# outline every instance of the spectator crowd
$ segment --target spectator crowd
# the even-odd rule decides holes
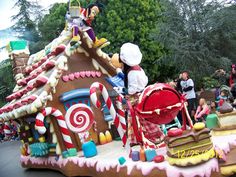
[[[178,78],[171,82],[169,84],[176,89],[179,93],[184,95],[186,99],[187,103],[188,112],[193,122],[197,122],[201,121],[205,122],[208,114],[215,113],[215,111],[221,112],[221,108],[227,105],[227,109],[233,109],[236,105],[235,99],[236,97],[236,66],[234,63],[231,67],[231,71],[228,75],[223,69],[216,70],[212,77],[218,80],[220,86],[210,90],[213,93],[214,99],[205,98],[203,93],[206,91],[203,87],[200,92],[196,92],[194,82],[187,71],[183,71]],[[178,117],[179,120],[182,121],[181,114],[179,114]]]

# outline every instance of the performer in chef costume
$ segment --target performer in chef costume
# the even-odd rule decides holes
[[[125,95],[126,99],[129,100],[132,105],[135,105],[137,102],[140,94],[148,84],[148,78],[145,73],[144,71],[139,65],[141,62],[142,58],[142,54],[138,46],[134,44],[130,43],[126,43],[124,44],[123,44],[120,50],[120,54],[115,54],[112,56],[111,63],[116,67],[121,67],[123,68],[124,78],[124,88],[115,88],[118,92],[122,91]],[[145,137],[148,137],[151,141],[155,143],[159,141],[161,139],[163,139],[164,135],[161,131],[160,127],[148,121],[144,120],[139,120],[142,126],[143,132]],[[128,136],[130,140],[130,145],[132,146],[137,144],[136,138],[134,135],[133,129],[132,128],[133,124],[132,119],[130,115],[127,110],[126,120],[128,124],[127,131],[128,129]],[[151,135],[156,135],[154,136],[149,136]]]
[[[112,64],[119,67],[123,67],[124,79],[124,88],[117,88],[115,89],[119,92],[124,91],[125,95],[134,96],[139,93],[142,92],[148,83],[148,78],[145,73],[144,71],[139,65],[141,62],[142,58],[142,54],[138,46],[134,44],[130,43],[124,43],[120,49],[120,54],[115,54],[113,55],[111,60]]]

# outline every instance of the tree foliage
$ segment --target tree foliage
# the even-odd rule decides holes
[[[67,9],[67,4],[65,3],[55,3],[49,10],[49,14],[46,14],[39,23],[38,26],[38,27],[40,34],[40,40],[42,41],[49,42],[54,39],[57,38],[63,29],[65,25],[65,16]]]
[[[36,29],[37,24],[35,23],[36,19],[39,19],[41,15],[40,12],[41,7],[36,3],[38,2],[34,2],[27,0],[17,0],[14,6],[14,8],[17,7],[19,8],[19,12],[15,15],[12,16],[12,20],[16,22],[13,28],[19,35],[19,37],[28,41],[33,42],[38,40],[38,33]]]
[[[221,9],[214,14],[214,18],[212,20],[212,28],[211,37],[212,43],[214,44],[213,46],[216,50],[218,54],[218,55],[231,59],[232,63],[236,63],[236,22],[236,3],[232,5]]]
[[[65,16],[67,9],[67,4],[65,3],[56,3],[49,9],[49,13],[43,16],[39,21],[37,27],[39,36],[37,41],[35,42],[30,44],[31,46],[31,53],[35,53],[40,50],[44,48],[45,46],[46,45],[54,39],[57,38],[63,29],[65,25]]]
[[[188,70],[198,86],[203,79],[203,77],[210,76],[215,70],[220,68],[227,69],[232,62],[236,62],[236,6],[234,1],[221,2],[214,0],[198,0],[194,1],[188,0],[113,0],[99,0],[106,6],[102,13],[98,15],[93,23],[93,27],[98,38],[105,37],[111,42],[111,45],[103,49],[108,53],[112,53],[119,52],[121,45],[126,42],[132,42],[140,46],[143,54],[143,58],[142,65],[149,77],[149,81],[152,83],[157,81],[162,82],[177,76],[180,71],[184,70]],[[26,37],[29,30],[32,34],[36,33],[37,42],[30,42],[31,53],[39,51],[48,43],[58,36],[64,27],[65,21],[65,14],[69,4],[54,4],[47,14],[36,23],[33,22],[30,15],[34,9],[30,0],[20,0],[15,4],[23,9],[14,17],[19,21],[18,26],[25,27],[23,31]],[[86,7],[90,3],[94,0],[80,0],[81,7]]]
[[[31,46],[31,53],[35,53],[40,50],[42,50],[45,46],[46,45],[54,39],[57,38],[65,26],[65,16],[67,9],[67,4],[65,3],[56,3],[49,9],[49,13],[43,16],[39,21],[37,27],[38,34],[39,36],[38,41],[35,42],[30,44]]]
[[[0,84],[1,82],[0,89],[0,107],[4,105],[6,103],[5,101],[5,97],[11,94],[14,87],[15,83],[13,76],[12,69],[11,61],[12,60],[8,59],[0,63]]]
[[[163,0],[161,2],[163,9],[163,21],[156,23],[157,25],[156,31],[152,35],[152,37],[162,44],[167,54],[163,55],[161,59],[167,62],[174,63],[179,70],[189,70],[199,86],[203,77],[211,75],[217,68],[228,69],[232,59],[229,54],[225,55],[223,53],[223,46],[228,45],[232,46],[229,50],[235,54],[232,49],[236,49],[232,43],[235,38],[235,32],[233,36],[235,28],[228,31],[221,25],[226,23],[227,19],[232,22],[231,19],[231,15],[236,15],[235,11],[230,12],[226,9],[234,7],[224,7],[216,1],[198,0],[194,1],[186,0],[177,0],[169,1]],[[227,28],[233,27],[228,22]],[[229,14],[224,13],[222,12],[226,12]],[[221,45],[221,47],[217,46]]]
[[[119,52],[121,45],[126,42],[131,42],[139,45],[141,49],[143,54],[143,58],[142,65],[146,71],[149,77],[149,80],[152,82],[156,81],[158,75],[158,71],[156,63],[158,59],[163,55],[163,50],[159,43],[152,39],[150,35],[155,28],[157,22],[161,21],[161,9],[160,5],[157,0],[110,0],[108,1],[104,1],[105,7],[104,12],[98,16],[94,24],[94,28],[98,37],[104,37],[108,39],[111,43],[111,45],[104,49],[108,52]]]

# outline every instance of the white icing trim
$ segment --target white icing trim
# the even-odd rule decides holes
[[[150,174],[155,168],[158,175],[158,170],[162,170],[166,172],[166,177],[173,177],[173,176],[177,177],[184,176],[182,177],[197,176],[211,176],[212,171],[219,172],[218,161],[216,158],[214,158],[204,163],[198,165],[185,168],[178,167],[172,166],[166,161],[160,163],[150,162],[144,162],[140,161],[136,162],[132,161],[129,157],[129,152],[127,152],[127,149],[122,148],[122,141],[114,141],[104,145],[97,146],[98,154],[96,157],[86,158],[82,156],[83,154],[81,150],[78,154],[78,156],[65,158],[61,158],[63,157],[59,155],[59,159],[55,159],[55,157],[43,158],[38,158],[27,156],[21,156],[21,163],[26,165],[30,162],[36,166],[39,165],[46,165],[50,164],[54,166],[58,166],[60,168],[64,167],[68,162],[72,162],[79,167],[83,168],[90,167],[94,168],[98,172],[96,173],[108,171],[112,169],[116,170],[117,174],[119,174],[120,170],[127,167],[127,176],[134,172],[138,174],[146,176]],[[166,148],[160,148],[155,151],[159,154],[166,156]],[[127,161],[122,165],[119,164],[118,159],[123,156]]]
[[[18,55],[23,53],[24,54],[28,54],[29,56],[30,52],[28,48],[29,47],[24,48],[26,49],[17,50],[13,50],[9,53],[12,54],[14,54]]]
[[[100,69],[102,73],[107,75],[107,76],[111,77],[111,75],[106,71],[104,67],[103,67],[94,59],[92,59],[92,63],[95,69],[98,70]]]
[[[80,53],[84,53],[88,58],[90,55],[85,49],[80,46],[77,48],[77,52]]]

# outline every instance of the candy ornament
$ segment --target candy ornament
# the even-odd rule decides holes
[[[39,113],[38,113],[36,117],[35,128],[40,134],[44,134],[46,131],[45,124],[44,126],[44,121],[45,117],[49,115],[53,115],[56,119],[58,123],[63,139],[65,145],[67,149],[67,150],[75,148],[72,142],[69,131],[65,122],[64,116],[62,114],[59,110],[51,107],[46,107]]]
[[[65,120],[68,127],[72,132],[78,133],[80,139],[83,144],[87,139],[89,136],[89,130],[92,126],[94,122],[94,116],[92,111],[91,108],[84,104],[80,103],[72,106],[68,109],[65,116]]]
[[[104,99],[106,104],[113,119],[115,125],[118,131],[124,145],[125,145],[127,141],[126,130],[126,123],[124,117],[124,111],[123,113],[120,107],[121,102],[122,102],[122,99],[120,97],[117,101],[119,103],[118,106],[119,115],[116,111],[110,97],[109,96],[106,88],[105,87],[105,86],[98,82],[95,82],[91,85],[90,90],[90,98],[92,103],[98,108],[102,105],[101,104],[97,97],[97,96],[96,92],[98,88],[102,93],[103,99]]]
[[[94,122],[94,118],[93,113],[91,109],[91,108],[84,104],[76,104],[72,106],[67,110],[65,117],[66,123],[67,124],[69,129],[74,132],[76,133],[80,133],[88,131],[92,126]]]

